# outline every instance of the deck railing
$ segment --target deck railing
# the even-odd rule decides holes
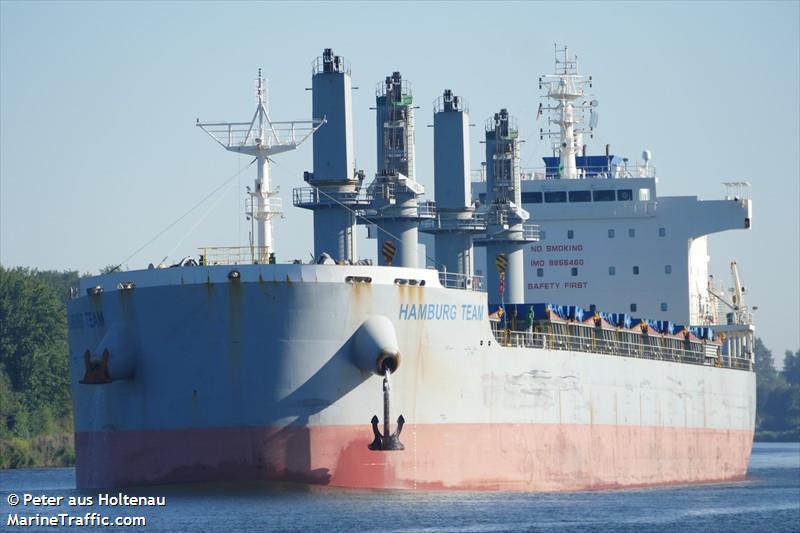
[[[656,168],[651,165],[636,164],[632,163],[628,165],[579,166],[577,170],[576,179],[596,178],[611,179],[640,178],[652,178],[656,176]],[[520,169],[520,177],[521,181],[536,180],[551,180],[564,178],[558,169],[539,167],[526,167]],[[486,171],[481,169],[471,170],[471,182],[486,182]]]
[[[503,346],[545,349],[595,353],[682,363],[730,368],[749,371],[754,369],[749,359],[724,356],[721,352],[721,345],[713,342],[696,340],[689,341],[655,334],[649,335],[632,331],[611,330],[578,323],[551,323],[551,328],[536,326],[526,331],[520,331],[503,328],[498,320],[492,320],[492,328],[496,341]]]
[[[240,247],[238,246],[230,246],[226,247],[205,247],[199,248],[199,252],[202,258],[201,265],[227,265],[244,264],[265,263],[269,262],[269,247],[249,246]]]
[[[485,292],[485,288],[483,282],[483,278],[480,276],[469,276],[461,273],[439,272],[439,278],[441,285],[447,288],[451,288],[476,291]]]

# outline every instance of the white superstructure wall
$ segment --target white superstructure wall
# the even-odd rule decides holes
[[[688,239],[688,291],[690,324],[702,324],[711,312],[708,292],[709,274],[708,265],[710,258],[708,254],[707,237],[703,236]]]
[[[707,234],[732,229],[747,229],[752,216],[751,200],[737,199],[702,201],[694,197],[656,197],[654,178],[632,178],[626,179],[542,180],[523,180],[522,206],[531,212],[541,231],[540,242],[525,244],[525,301],[572,305],[612,312],[624,312],[636,316],[688,324],[702,324],[708,277]],[[631,191],[631,200],[599,202],[570,202],[569,191],[590,191],[604,191]],[[484,193],[485,183],[473,183],[473,197],[480,199]],[[564,202],[546,202],[546,193],[563,193]],[[475,264],[482,270],[484,263],[484,250],[476,249]],[[477,275],[492,276],[490,271],[476,271]]]

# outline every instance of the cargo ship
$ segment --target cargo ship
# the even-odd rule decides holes
[[[542,169],[520,168],[518,123],[504,108],[485,121],[485,163],[477,174],[470,169],[469,110],[465,100],[447,89],[433,104],[435,201],[426,200],[415,171],[414,96],[409,83],[396,71],[379,83],[375,95],[377,172],[370,181],[354,165],[351,68],[328,48],[312,65],[312,120],[281,122],[271,120],[261,73],[256,84],[257,107],[250,121],[196,124],[226,150],[251,157],[258,174],[244,201],[251,228],[249,247],[208,247],[169,268],[157,265],[82,279],[68,306],[71,385],[74,405],[77,486],[81,488],[244,480],[261,480],[355,488],[433,490],[559,491],[737,480],[746,477],[755,420],[754,331],[734,261],[732,292],[708,280],[706,234],[751,226],[751,199],[741,192],[707,203],[692,197],[658,197],[649,151],[638,164],[610,153],[590,157],[582,140],[597,126],[597,102],[589,92],[594,80],[579,73],[577,59],[557,48],[554,73],[541,77],[540,136],[556,139]],[[283,204],[270,185],[270,160],[313,138],[313,168],[293,192],[293,206],[313,211],[314,261],[278,261],[271,227]],[[377,264],[358,256],[358,225],[376,242]]]

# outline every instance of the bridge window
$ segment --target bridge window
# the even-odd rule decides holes
[[[567,201],[567,191],[551,191],[544,193],[544,199],[546,203],[563,203]]]
[[[620,201],[631,201],[633,197],[632,193],[632,189],[619,189],[621,190],[617,190],[617,200]]]
[[[649,201],[650,199],[650,190],[647,188],[640,188],[639,191],[639,201]]]
[[[569,191],[569,202],[591,202],[591,191],[585,190],[583,191]]]
[[[595,202],[614,201],[615,199],[615,190],[597,190],[593,192],[593,199]]]
[[[635,275],[639,275],[639,266],[633,266],[633,274]]]
[[[613,229],[609,229],[608,232],[608,238],[614,238],[615,236],[615,230]]]
[[[528,203],[542,203],[542,192],[521,192],[521,199],[523,204]]]

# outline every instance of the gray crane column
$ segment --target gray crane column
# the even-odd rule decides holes
[[[384,83],[379,84],[376,96],[377,173],[368,190],[370,202],[365,214],[370,222],[377,225],[378,264],[419,268],[418,245],[418,228],[421,220],[432,218],[432,208],[426,203],[421,203],[419,199],[424,192],[424,187],[415,181],[413,97],[409,85],[397,71],[387,77]],[[387,242],[395,249],[395,255],[389,262],[384,253]]]
[[[515,121],[504,108],[487,121],[485,130],[486,148],[486,173],[487,205],[481,207],[486,216],[486,232],[476,239],[476,244],[486,247],[487,290],[490,304],[508,303],[513,304],[524,304],[524,248],[527,243],[538,241],[538,228],[524,223],[531,217],[521,206],[521,189],[519,169],[518,132]],[[500,295],[500,270],[497,265],[499,257],[505,264],[504,294]]]
[[[486,285],[490,304],[498,304],[502,302],[510,304],[525,304],[524,263],[524,250],[525,242],[509,240],[505,242],[493,242],[485,244],[486,248]],[[499,254],[504,254],[508,265],[505,274],[505,293],[501,299],[499,293],[499,272],[495,264],[496,259]]]
[[[463,281],[464,285],[471,284],[473,273],[473,245],[472,234],[485,229],[483,223],[475,218],[475,211],[471,198],[470,156],[469,151],[469,114],[463,99],[454,95],[451,90],[446,90],[434,103],[434,174],[436,209],[436,218],[423,224],[422,231],[434,234],[437,266],[440,271],[463,276],[461,280],[451,276],[448,282]]]
[[[325,49],[322,56],[315,61],[312,77],[312,99],[313,117],[327,122],[313,134],[313,171],[305,173],[304,179],[312,187],[295,190],[295,206],[313,210],[314,223],[314,253],[317,258],[325,251],[336,260],[353,261],[357,259],[355,210],[360,204],[358,196],[363,176],[355,171],[353,148],[352,113],[352,84],[350,71],[341,57],[334,55],[331,49]]]
[[[385,266],[389,265],[415,268],[419,268],[418,239],[418,222],[400,219],[384,220],[379,226],[385,231],[378,231],[377,239],[378,259],[378,264]],[[397,248],[396,255],[389,264],[382,253],[385,242],[392,242]],[[417,218],[417,206],[415,205],[409,211],[410,217]]]

